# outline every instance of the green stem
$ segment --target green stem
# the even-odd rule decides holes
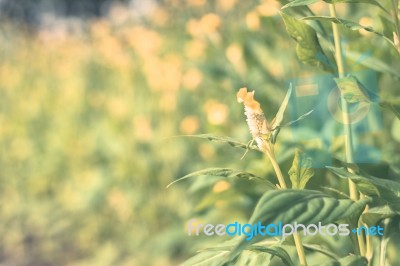
[[[393,12],[393,17],[395,24],[396,28],[396,32],[399,39],[400,37],[400,26],[398,12],[398,0],[392,0]]]
[[[270,151],[265,151],[268,156],[276,174],[277,178],[279,182],[279,186],[283,189],[287,189],[287,186],[283,176],[282,172],[278,163],[275,157],[274,151],[272,145]],[[296,250],[299,258],[300,264],[302,266],[307,266],[307,263],[305,254],[300,235],[297,232],[293,234]]]
[[[345,137],[345,141],[346,161],[349,163],[353,163],[353,141],[352,136],[351,123],[350,118],[348,114],[348,106],[346,100],[341,96],[342,115],[343,120]],[[341,42],[339,32],[338,25],[332,22],[332,27],[334,39],[335,49],[335,56],[337,64],[339,78],[343,78],[345,74],[344,70],[343,55],[342,56]],[[358,195],[357,190],[355,184],[349,179],[349,186],[350,198],[353,200],[358,200]],[[329,5],[330,10],[330,14],[332,17],[336,17],[336,12],[334,4]]]
[[[384,234],[381,240],[380,245],[379,264],[379,266],[385,266],[386,264],[386,250],[387,244],[389,240],[389,235],[388,230],[390,221],[387,217],[383,222],[384,226]]]
[[[287,186],[282,173],[279,165],[276,160],[275,155],[273,150],[268,152],[267,153],[267,154],[273,167],[277,177],[279,184],[279,185],[281,188],[282,189],[286,189],[287,187]]]
[[[351,122],[348,111],[348,107],[347,103],[342,94],[341,99],[342,117],[343,121],[345,140],[345,147],[346,159],[347,163],[354,163],[353,152],[353,144]],[[332,26],[335,48],[335,56],[338,70],[338,74],[339,78],[343,78],[345,75],[341,43],[338,25],[332,22]],[[356,186],[349,178],[349,182],[348,180],[350,198],[355,201],[358,200],[358,194]],[[366,251],[364,239],[362,235],[358,235],[358,244],[361,256],[365,256]],[[329,7],[331,17],[337,17],[335,7],[332,3]],[[354,171],[348,168],[349,173]]]

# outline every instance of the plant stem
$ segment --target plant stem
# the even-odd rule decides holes
[[[386,264],[386,250],[387,244],[389,240],[389,234],[388,230],[390,221],[387,217],[383,222],[384,226],[384,234],[382,238],[381,237],[380,247],[379,262],[379,266],[385,266]]]
[[[304,250],[301,239],[300,235],[297,232],[293,234],[295,244],[296,248],[299,258],[301,266],[307,266],[307,263],[305,255]]]
[[[344,126],[345,143],[346,163],[354,163],[353,152],[353,144],[351,122],[348,111],[348,107],[347,103],[342,94],[341,99],[341,104],[343,124]],[[338,70],[338,74],[339,78],[343,78],[345,75],[341,43],[338,25],[332,22],[332,26],[335,48],[335,56]],[[355,201],[358,200],[358,194],[356,186],[349,178],[349,182],[348,180],[350,198]],[[362,235],[358,235],[358,243],[361,256],[365,256],[366,251],[364,239]],[[330,4],[329,7],[331,17],[337,17],[335,8],[334,4]],[[355,173],[352,169],[348,168],[348,172]]]
[[[266,152],[268,156],[273,167],[280,185],[281,189],[287,189],[287,186],[282,173],[279,165],[277,162],[274,152],[273,147],[271,147],[271,150]],[[293,234],[294,238],[295,245],[301,266],[307,266],[307,263],[305,254],[300,235],[297,232]]]
[[[279,186],[283,189],[286,189],[287,187],[286,183],[283,177],[283,175],[281,171],[280,167],[276,160],[275,155],[273,149],[272,151],[268,152],[267,153],[268,156],[276,174],[277,178],[279,182]]]
[[[398,12],[398,0],[392,0],[393,12],[393,17],[395,24],[396,28],[396,32],[399,39],[400,37],[400,26]]]
[[[345,141],[345,145],[346,161],[349,163],[353,163],[353,144],[351,124],[350,118],[348,114],[348,108],[347,101],[342,96],[341,98],[342,116],[346,140]],[[332,23],[332,27],[334,39],[335,49],[335,56],[337,64],[339,78],[343,78],[345,76],[343,58],[342,53],[341,42],[338,28],[338,24]],[[358,194],[353,182],[349,181],[350,194],[350,198],[357,201]],[[335,8],[333,4],[329,5],[331,17],[336,17],[336,12]]]

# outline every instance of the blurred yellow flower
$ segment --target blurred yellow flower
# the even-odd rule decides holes
[[[153,138],[153,134],[154,136],[153,130],[151,126],[149,118],[142,116],[137,116],[133,119],[132,123],[134,134],[139,141],[150,142]]]
[[[199,121],[197,117],[193,116],[187,116],[181,121],[180,126],[180,131],[184,134],[189,134],[187,135],[193,134],[198,130],[199,126]]]
[[[203,79],[203,75],[198,69],[194,68],[191,68],[185,72],[182,78],[182,86],[190,90],[195,90],[201,83]]]
[[[244,74],[246,70],[246,66],[244,61],[243,58],[243,53],[242,48],[239,44],[235,43],[229,46],[226,51],[226,55],[228,59],[232,64],[237,72],[241,74]]]
[[[260,27],[260,20],[259,16],[257,12],[256,12],[253,11],[246,14],[246,24],[249,29],[255,31],[259,29]]]
[[[201,40],[196,39],[189,42],[185,45],[185,53],[188,58],[193,59],[198,59],[204,56],[206,48],[206,44]]]
[[[215,14],[211,13],[204,15],[201,19],[201,26],[203,31],[207,33],[210,33],[215,32],[220,25],[221,24],[221,20],[220,17]]]
[[[217,2],[217,6],[224,11],[228,11],[234,8],[235,4],[236,4],[236,0],[218,0]]]
[[[214,184],[213,188],[213,192],[216,193],[220,193],[229,189],[230,187],[230,183],[224,180],[221,180]]]
[[[207,118],[209,123],[214,125],[218,125],[222,124],[226,121],[228,114],[228,108],[226,105],[213,100],[208,100],[205,104],[205,109],[207,114]]]
[[[278,1],[274,0],[266,0],[266,1],[257,7],[257,11],[261,16],[265,16],[268,17],[278,15],[281,9],[281,5]]]
[[[200,19],[198,20],[194,19],[190,19],[187,24],[186,27],[187,32],[194,37],[201,37],[205,35],[209,35],[216,32],[221,23],[221,21],[220,17],[215,14],[211,13],[205,15]]]
[[[186,0],[188,5],[191,6],[196,7],[203,6],[206,2],[206,0]]]
[[[141,26],[136,26],[136,27],[124,29],[122,33],[125,39],[138,54],[146,59],[148,56],[154,55],[158,53],[163,44],[161,36],[155,31],[146,28]]]
[[[152,57],[147,59],[144,63],[144,69],[148,83],[151,89],[155,91],[164,91],[175,92],[179,89],[182,78],[182,60],[180,56],[173,54],[169,54],[164,56],[164,58]]]

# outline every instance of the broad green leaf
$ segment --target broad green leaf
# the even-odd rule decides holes
[[[266,247],[262,246],[250,246],[249,249],[244,251],[235,263],[235,265],[247,265],[262,266],[266,265],[266,261],[267,257],[270,261],[272,259],[272,255],[280,258],[284,265],[291,266],[296,265],[292,261],[289,255],[284,248],[277,246]],[[268,257],[264,256],[268,253]]]
[[[271,129],[273,130],[281,125],[281,124],[283,120],[283,116],[288,104],[292,91],[292,84],[290,84],[290,86],[283,101],[282,102],[278,111],[276,115],[271,124]]]
[[[275,256],[281,259],[281,260],[284,265],[293,266],[295,265],[291,259],[289,255],[284,248],[277,246],[272,246],[266,247],[253,245],[255,246],[250,246],[242,252],[241,256],[232,261],[227,265],[245,265],[264,266],[268,262]],[[227,259],[227,254],[234,246],[223,246],[208,248],[202,251],[182,264],[182,266],[191,266],[222,265],[226,265]]]
[[[340,78],[336,78],[334,79],[337,85],[346,101],[350,103],[365,102],[370,102],[370,100],[368,95],[364,90],[361,85],[356,78],[352,76],[347,76],[349,77]]]
[[[359,191],[366,195],[371,196],[375,196],[379,197],[387,202],[391,204],[391,207],[396,207],[396,209],[400,207],[400,183],[395,181],[384,179],[377,178],[372,176],[362,176],[358,175],[348,172],[345,168],[327,167],[327,168],[339,177],[352,180],[356,184]]]
[[[364,266],[368,265],[368,262],[366,258],[358,255],[352,255],[345,257],[337,261],[331,261],[326,263],[320,264],[316,264],[315,266],[358,266]]]
[[[292,184],[292,188],[295,189],[301,189],[305,188],[306,185],[309,180],[314,174],[314,172],[312,168],[312,162],[311,158],[307,157],[298,150],[297,150],[293,161],[292,166],[289,171],[290,179]]]
[[[337,260],[339,259],[338,255],[337,255],[331,251],[324,247],[318,244],[307,244],[303,242],[302,244],[304,249],[307,250],[320,253],[332,258],[332,259]],[[294,238],[291,236],[289,236],[287,237],[281,241],[281,245],[284,245],[295,246]],[[264,242],[265,241],[261,242],[264,243]]]
[[[226,260],[226,256],[227,256],[229,252],[224,250],[221,250],[217,251],[204,251],[197,254],[180,265],[183,266],[221,266]]]
[[[296,52],[299,59],[302,63],[324,68],[328,70],[333,68],[332,64],[324,53],[319,43],[315,30],[304,22],[283,13],[280,13],[283,19],[288,33],[297,43],[296,48]]]
[[[324,224],[344,219],[349,217],[355,213],[361,213],[369,200],[365,199],[355,202],[347,199],[339,200],[335,198],[318,191],[308,190],[299,190],[288,189],[284,190],[275,190],[266,192],[260,199],[248,223],[253,224],[260,222],[264,224],[269,223],[277,224],[281,222],[284,224],[293,224],[296,222],[306,225],[320,222]],[[261,236],[257,236],[250,240],[242,239],[231,253],[230,257],[234,258],[243,250],[248,246],[265,238]]]
[[[307,244],[303,243],[303,246],[305,250],[308,250],[320,253],[332,258],[332,259],[336,260],[338,259],[338,255],[337,255],[328,249],[319,245],[315,244]]]
[[[168,188],[172,185],[183,180],[193,177],[202,176],[216,176],[228,178],[235,178],[233,177],[241,178],[245,178],[250,180],[255,179],[261,179],[261,178],[253,174],[246,172],[229,168],[209,168],[191,173],[180,178],[174,181],[167,185],[167,189]],[[274,185],[268,181],[266,180],[262,180],[269,184],[273,187],[275,186]]]
[[[361,221],[369,226],[373,226],[377,225],[380,221],[386,218],[390,218],[400,214],[399,212],[397,212],[393,211],[390,207],[386,205],[386,206],[375,207],[371,208],[366,212],[361,215]]]

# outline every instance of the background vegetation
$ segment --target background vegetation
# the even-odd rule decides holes
[[[206,133],[229,136],[247,143],[250,138],[241,105],[236,103],[236,91],[243,86],[254,89],[268,119],[274,115],[285,94],[285,85],[289,79],[325,73],[300,62],[296,57],[295,44],[287,33],[279,12],[283,2],[272,1],[198,0],[164,0],[129,9],[120,3],[111,4],[104,17],[89,19],[44,15],[36,27],[3,20],[0,28],[0,262],[5,265],[178,265],[200,249],[221,241],[216,238],[187,237],[185,224],[191,217],[217,223],[235,220],[246,221],[264,190],[262,184],[247,183],[242,180],[225,181],[217,177],[182,182],[166,190],[167,184],[188,173],[207,167],[231,167],[248,171],[276,182],[273,169],[258,152],[250,152],[242,161],[243,150],[205,140],[172,137],[179,135]],[[360,63],[348,63],[349,70],[372,68],[378,72],[380,100],[395,108],[400,106],[400,94],[398,89],[399,57],[397,51],[378,36],[365,30],[354,31],[341,27],[346,51],[368,54],[368,58]],[[392,112],[384,112],[382,129],[370,138],[382,153],[382,163],[365,166],[377,177],[391,179],[399,178],[400,122]],[[391,38],[393,30],[380,9],[372,5],[337,4],[338,16],[369,26]],[[277,148],[278,160],[285,168],[291,165],[296,147],[289,130],[282,130]],[[324,169],[317,169],[309,187],[318,189],[327,184],[340,188],[347,194],[347,182],[334,177]],[[393,261],[398,250],[398,232],[393,232],[388,251]],[[309,6],[318,15],[328,15],[327,3],[319,2]],[[332,248],[343,255],[349,253],[350,247],[343,243]],[[338,146],[334,153],[340,154],[344,151]],[[378,63],[367,59],[380,58]]]

